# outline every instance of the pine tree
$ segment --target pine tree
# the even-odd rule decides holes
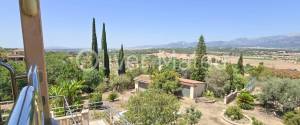
[[[97,61],[98,55],[98,47],[97,40],[96,29],[95,22],[95,18],[93,18],[92,31],[92,50],[94,53],[92,56],[92,66],[95,66],[95,68],[98,72],[99,68],[99,62]]]
[[[203,35],[201,35],[199,39],[199,40],[196,51],[195,55],[196,59],[195,58],[196,63],[195,61],[195,66],[191,77],[192,77],[193,80],[204,81],[207,73],[208,68],[207,57],[205,56],[206,54],[206,48],[205,41]]]
[[[119,68],[118,73],[119,75],[124,74],[125,74],[126,71],[125,67],[126,69],[125,64],[124,53],[123,49],[123,45],[122,43],[121,48],[119,52],[118,62]]]
[[[102,38],[102,42],[101,40],[102,45],[102,49],[104,56],[103,55],[104,59],[104,63],[103,61],[104,67],[104,74],[106,78],[109,78],[110,72],[109,63],[109,59],[107,47],[106,36],[105,23],[103,23]]]
[[[241,53],[237,64],[238,72],[242,75],[244,75],[244,71],[243,60],[243,54]]]

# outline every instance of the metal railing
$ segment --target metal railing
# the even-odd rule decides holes
[[[5,68],[9,71],[11,79],[11,84],[13,97],[14,101],[16,101],[18,93],[18,87],[16,83],[16,71],[12,66],[8,64],[3,62],[0,60],[0,66],[1,66]]]
[[[31,66],[27,76],[28,78],[29,85],[24,87],[21,91],[12,111],[9,117],[9,119],[7,123],[9,125],[44,125],[44,120],[43,107],[41,98],[41,94],[39,90],[39,82],[38,75],[37,66]]]

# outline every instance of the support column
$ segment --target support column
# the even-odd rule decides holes
[[[190,98],[193,99],[194,99],[194,96],[195,88],[196,87],[192,86],[190,88]]]
[[[41,17],[40,8],[40,1],[38,0],[19,0],[20,13],[21,19],[22,29],[24,48],[25,56],[25,60],[27,68],[27,72],[28,71],[30,66],[33,65],[37,65],[39,74],[40,82],[40,90],[42,97],[43,109],[45,121],[45,124],[47,125],[51,124],[50,120],[49,105],[48,100],[49,98],[48,93],[48,89],[47,76],[45,63],[44,54],[43,36],[42,31]]]

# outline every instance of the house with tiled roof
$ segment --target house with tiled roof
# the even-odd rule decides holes
[[[201,96],[204,92],[206,87],[206,84],[204,82],[192,80],[190,79],[179,78],[179,80],[181,87],[181,91],[177,94],[180,96],[187,97],[193,99],[194,99]],[[135,91],[144,91],[148,88],[151,83],[152,80],[150,75],[141,75],[134,78],[135,84]]]

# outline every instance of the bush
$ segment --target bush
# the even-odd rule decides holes
[[[130,97],[126,106],[127,111],[128,110],[125,114],[126,119],[131,123],[137,125],[167,125],[172,124],[176,119],[177,121],[177,113],[180,107],[180,103],[176,96],[175,96],[171,94],[166,94],[166,93],[159,90],[149,89],[144,92],[140,92],[135,95]]]
[[[132,82],[129,76],[125,75],[121,75],[119,76],[114,76],[110,82],[111,82],[111,85],[112,89],[119,91],[119,92],[124,90],[127,89],[134,88],[134,82]]]
[[[84,81],[84,86],[83,91],[87,93],[91,93],[94,92],[95,88],[99,85],[99,83],[103,81],[103,77],[104,77],[102,73],[96,70],[87,70],[89,71],[84,71],[82,77],[82,78]]]
[[[98,92],[99,93],[91,93],[90,96],[90,101],[93,102],[101,102],[102,100],[102,93]]]
[[[186,120],[188,124],[192,125],[197,124],[200,119],[202,115],[202,113],[198,110],[193,107],[189,108],[187,108],[186,111],[185,115],[184,113],[185,120]]]
[[[225,115],[231,119],[232,120],[239,120],[243,118],[244,117],[241,110],[238,106],[231,106],[227,108],[225,112]]]
[[[270,107],[273,108],[275,107],[275,110],[284,113],[291,111],[292,111],[300,105],[299,97],[300,93],[300,86],[299,84],[300,80],[285,79],[275,78],[271,78],[263,82],[262,92],[259,96],[259,99],[262,104],[268,108]]]
[[[108,96],[108,100],[111,101],[116,101],[114,100],[118,98],[118,94],[115,92],[111,92]]]
[[[167,93],[172,94],[180,90],[179,78],[179,74],[172,70],[166,70],[168,69],[160,71],[159,72],[155,72],[151,79],[152,79],[151,86],[149,87],[156,89],[162,90]]]
[[[104,83],[100,83],[96,88],[95,91],[102,93],[106,92],[109,88],[109,86],[108,85]]]
[[[237,103],[240,108],[247,110],[253,109],[254,107],[254,97],[248,92],[244,91],[240,93],[237,98]]]
[[[252,125],[265,125],[260,121],[259,121],[254,117],[252,117],[252,122],[253,120]]]
[[[287,125],[300,125],[300,111],[291,111],[293,112],[289,112],[284,115],[284,123]]]
[[[212,99],[215,97],[214,92],[209,90],[206,90],[205,95],[205,97]]]

